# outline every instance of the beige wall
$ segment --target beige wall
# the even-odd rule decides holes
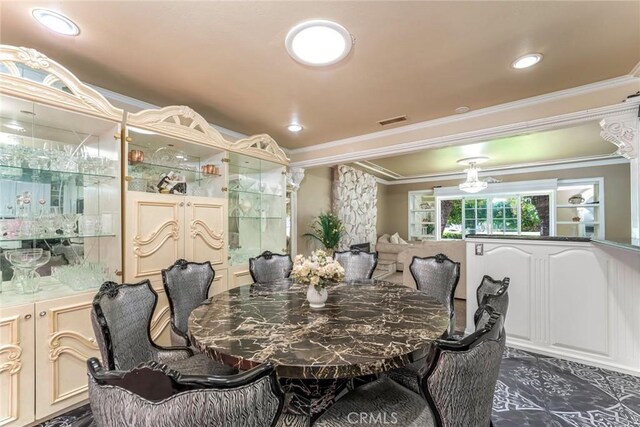
[[[527,173],[499,176],[506,182],[556,178],[561,179],[572,179],[594,177],[604,177],[605,225],[605,236],[607,240],[622,241],[629,241],[631,232],[630,193],[630,172],[628,163],[597,167],[568,169],[543,172]],[[378,236],[385,233],[392,234],[397,231],[403,239],[408,237],[408,191],[431,189],[435,186],[445,187],[458,185],[462,180],[455,180],[435,181],[422,183],[386,186],[383,199],[378,202]]]
[[[297,226],[298,230],[297,243],[297,250],[299,254],[309,255],[310,252],[321,247],[319,243],[311,241],[302,235],[310,231],[310,225],[320,212],[327,212],[331,210],[331,195],[332,169],[328,167],[305,169],[305,176],[301,184],[297,197]]]

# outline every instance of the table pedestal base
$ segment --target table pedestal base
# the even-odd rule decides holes
[[[285,392],[291,396],[286,409],[289,413],[309,416],[313,421],[319,416],[335,402],[337,396],[349,383],[349,379],[329,379],[325,380],[280,378],[280,383]]]

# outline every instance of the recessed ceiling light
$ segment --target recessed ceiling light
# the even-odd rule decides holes
[[[287,128],[290,132],[300,132],[303,128],[300,124],[294,123],[292,123],[288,125]]]
[[[7,124],[3,124],[3,126],[9,129],[20,132],[25,132],[26,130],[25,128],[15,123],[9,123]]]
[[[324,66],[333,64],[338,62],[345,58],[349,53],[352,47],[353,41],[351,36],[345,28],[335,22],[326,20],[313,20],[303,22],[297,25],[290,30],[285,39],[285,45],[288,52],[295,60],[303,64],[313,66]]]
[[[49,29],[59,34],[71,36],[77,36],[80,32],[79,27],[72,21],[64,15],[45,9],[34,9],[32,12],[33,17],[40,23]]]
[[[455,113],[460,114],[462,114],[470,111],[470,108],[466,106],[462,106],[455,109]]]
[[[543,55],[538,53],[529,54],[522,56],[517,59],[512,63],[512,67],[516,69],[522,69],[530,67],[537,64],[543,59]]]

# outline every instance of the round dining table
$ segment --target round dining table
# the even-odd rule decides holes
[[[333,401],[335,396],[350,379],[379,373],[403,366],[425,355],[430,342],[443,336],[448,329],[449,315],[445,306],[423,293],[399,284],[375,280],[341,283],[328,287],[328,300],[322,309],[311,309],[306,299],[307,286],[288,279],[277,282],[241,286],[213,296],[194,309],[189,318],[188,327],[192,343],[200,350],[216,360],[245,371],[268,361],[274,364],[284,389],[299,398],[298,407],[308,404],[305,410],[313,415],[323,412]]]

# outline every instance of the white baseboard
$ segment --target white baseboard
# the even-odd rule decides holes
[[[640,377],[640,372],[634,368],[603,360],[599,360],[588,355],[575,352],[539,346],[516,338],[510,338],[507,330],[507,338],[506,342],[507,346],[530,352],[568,360],[596,367],[615,371],[631,375]]]

